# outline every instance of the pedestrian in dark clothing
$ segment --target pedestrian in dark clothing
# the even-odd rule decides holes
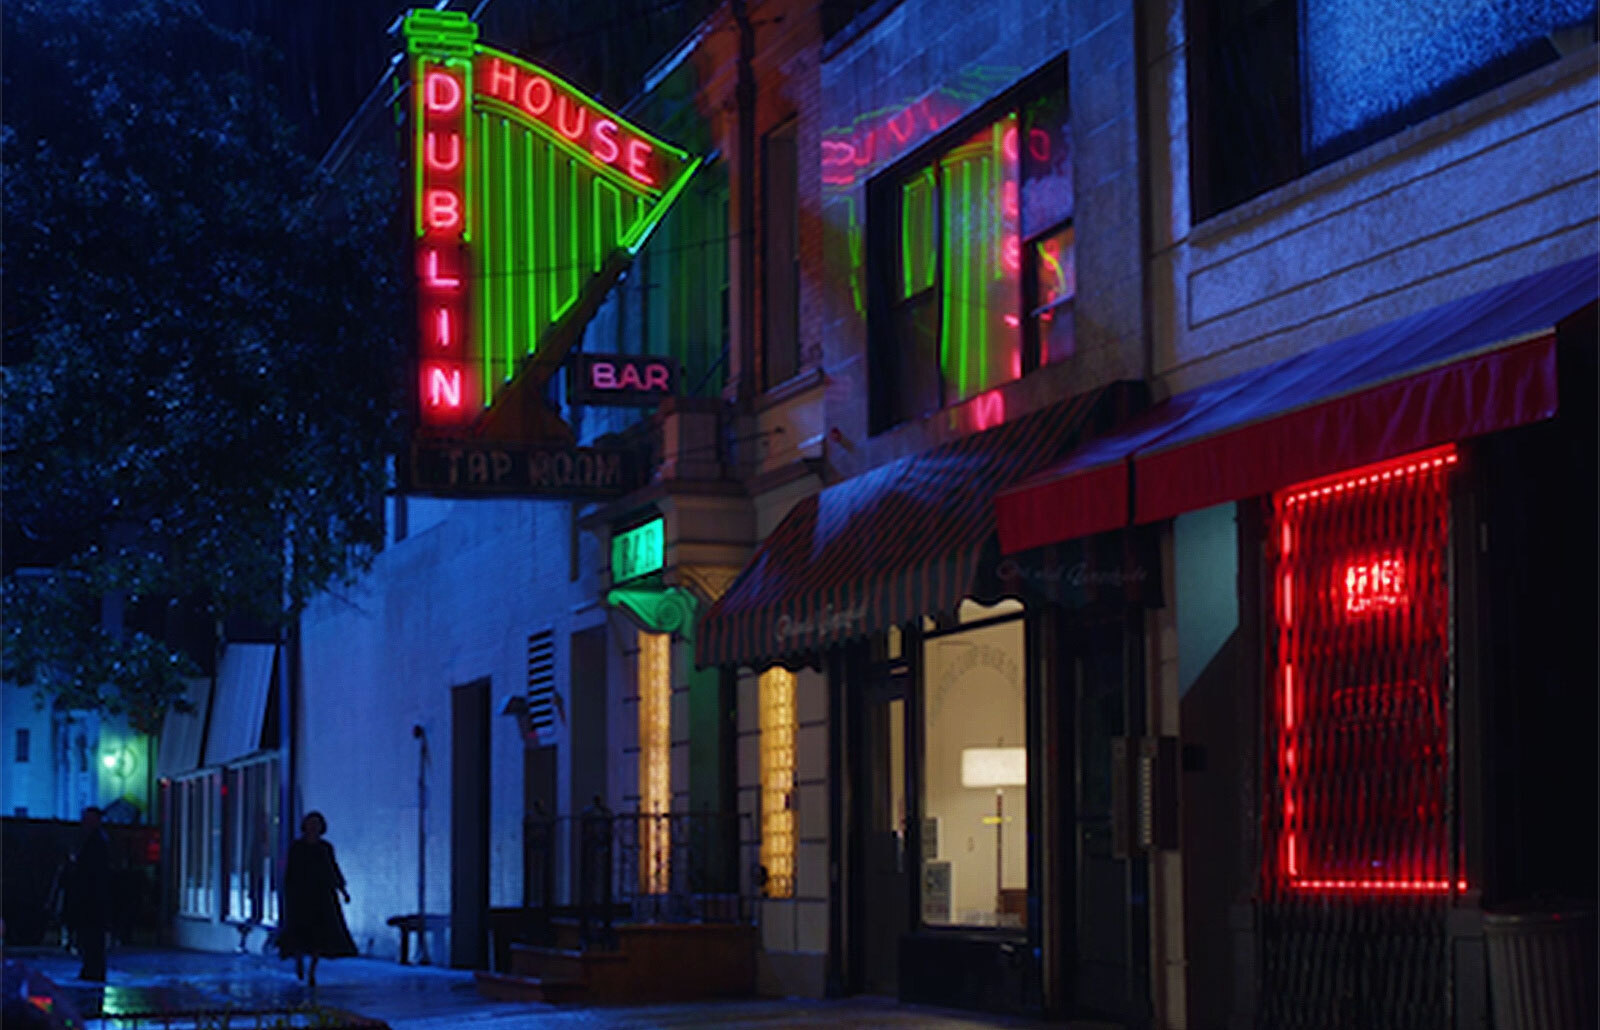
[[[320,812],[306,813],[301,823],[302,835],[289,846],[285,870],[282,925],[278,939],[280,955],[295,958],[297,978],[304,974],[303,958],[310,958],[309,983],[314,987],[318,959],[322,957],[352,956],[358,953],[347,927],[338,897],[341,893],[347,903],[350,898],[345,879],[337,863],[333,847],[323,838],[328,825]]]
[[[74,931],[82,961],[78,979],[103,982],[106,978],[106,935],[110,919],[111,887],[111,852],[109,839],[101,824],[101,809],[92,806],[84,809],[82,823],[84,835],[73,858],[68,879],[67,906],[68,925]]]

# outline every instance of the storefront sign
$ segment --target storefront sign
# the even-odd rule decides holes
[[[776,641],[780,646],[804,644],[807,638],[826,638],[850,634],[866,619],[868,610],[865,604],[851,609],[835,610],[833,605],[827,604],[818,615],[800,618],[785,613],[777,618],[774,630]]]
[[[659,571],[664,567],[664,518],[658,516],[645,524],[613,535],[611,545],[612,583],[620,583]]]
[[[517,444],[471,440],[421,439],[413,440],[408,490],[445,496],[508,495],[582,497],[619,497],[641,486],[641,455],[628,449],[549,444]]]
[[[680,381],[680,369],[674,358],[642,355],[598,354],[578,354],[574,362],[572,385],[570,396],[573,403],[593,405],[648,406],[656,404],[663,398],[678,393]]]
[[[478,26],[462,11],[417,9],[404,16],[402,27],[410,69],[412,194],[418,345],[415,411],[424,434],[465,435],[508,388],[537,395],[579,334],[573,327],[592,315],[593,297],[603,294],[672,206],[701,162],[596,102],[545,69],[478,43]],[[522,374],[537,355],[535,383]]]
[[[1158,551],[1150,530],[1140,528],[1062,543],[1001,557],[995,547],[985,550],[973,594],[982,599],[1007,596],[1033,602],[1060,604],[1075,608],[1093,605],[1137,604],[1146,607],[1162,606]]]

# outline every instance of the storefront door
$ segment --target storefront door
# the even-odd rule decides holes
[[[1064,635],[1066,644],[1061,653],[1063,703],[1061,739],[1074,752],[1072,760],[1061,762],[1061,796],[1072,799],[1071,833],[1063,835],[1063,861],[1073,866],[1063,878],[1072,901],[1070,925],[1064,928],[1070,1010],[1079,1013],[1137,1020],[1148,1013],[1148,939],[1147,874],[1144,859],[1127,855],[1115,811],[1124,801],[1124,785],[1113,771],[1119,755],[1118,740],[1138,735],[1143,725],[1143,679],[1138,630],[1120,618],[1075,624]]]
[[[900,937],[909,929],[909,858],[906,854],[905,726],[906,674],[903,670],[874,676],[857,695],[856,742],[855,839],[858,845],[855,910],[854,980],[860,993],[888,995],[898,994]]]

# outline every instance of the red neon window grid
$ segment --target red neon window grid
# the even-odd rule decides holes
[[[1273,590],[1273,686],[1268,704],[1271,795],[1267,816],[1272,887],[1292,893],[1435,894],[1467,889],[1451,839],[1449,482],[1458,458],[1451,445],[1288,488],[1273,496],[1270,552]]]

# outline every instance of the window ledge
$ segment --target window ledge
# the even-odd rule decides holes
[[[798,373],[781,383],[765,391],[756,398],[754,405],[756,413],[763,412],[791,400],[800,395],[824,385],[825,377],[821,368],[814,368]]]
[[[1550,89],[1566,79],[1595,71],[1600,49],[1592,45],[1582,51],[1568,55],[1505,84],[1375,142],[1362,149],[1190,226],[1189,243],[1203,243],[1294,203],[1306,196],[1481,119],[1487,118],[1501,108]]]

